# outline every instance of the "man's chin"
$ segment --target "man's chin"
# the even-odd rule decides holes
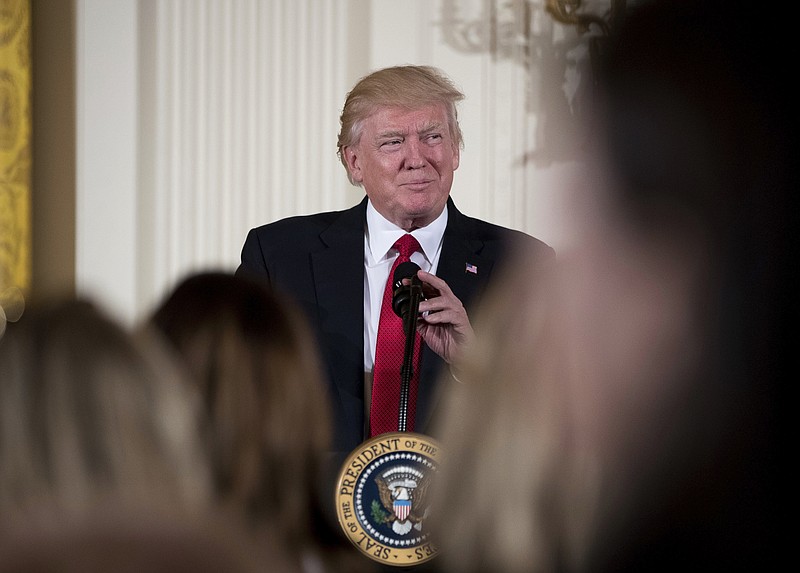
[[[424,227],[433,222],[442,212],[444,208],[444,205],[427,205],[423,208],[407,208],[404,214],[404,220],[408,222],[414,228],[419,228]]]

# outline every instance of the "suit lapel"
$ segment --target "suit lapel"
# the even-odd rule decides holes
[[[470,219],[459,212],[451,200],[448,200],[448,221],[443,240],[442,250],[436,274],[446,282],[468,310],[476,295],[485,287],[494,264],[494,259],[481,256],[484,244],[472,227]],[[447,366],[443,359],[425,345],[423,351],[421,382],[418,391],[417,414],[417,428],[427,428],[435,403],[438,399],[436,377],[446,373]],[[467,265],[473,266],[475,272],[467,271]]]
[[[478,234],[472,227],[469,220],[457,210],[451,201],[448,201],[448,223],[444,236],[441,256],[436,274],[446,282],[461,301],[467,308],[474,297],[487,283],[495,260],[481,256],[484,245]],[[469,272],[466,265],[472,265],[474,272]]]
[[[328,355],[337,359],[331,361],[339,371],[331,373],[336,381],[338,390],[347,394],[349,399],[355,398],[363,404],[363,342],[364,228],[366,199],[358,205],[345,211],[326,229],[319,236],[326,248],[311,255],[314,282],[320,315],[319,322]]]

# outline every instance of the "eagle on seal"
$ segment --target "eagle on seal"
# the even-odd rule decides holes
[[[377,485],[381,502],[389,514],[384,520],[384,523],[391,524],[393,531],[398,534],[405,534],[409,532],[414,524],[418,524],[422,522],[427,505],[426,498],[431,481],[430,476],[424,476],[415,482],[389,485],[387,481],[378,475],[375,479]]]

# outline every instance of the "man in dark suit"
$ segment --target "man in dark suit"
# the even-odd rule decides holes
[[[373,426],[372,373],[382,354],[376,351],[378,326],[385,284],[398,253],[395,240],[409,233],[417,240],[419,249],[410,258],[422,268],[418,273],[426,296],[420,303],[417,330],[423,342],[418,373],[411,385],[416,408],[409,407],[409,429],[423,433],[429,430],[441,379],[447,381],[445,365],[452,363],[474,335],[466,309],[472,308],[500,266],[519,248],[552,254],[550,247],[528,235],[463,215],[449,198],[453,175],[459,164],[462,141],[455,105],[464,97],[440,71],[426,66],[401,66],[380,70],[362,78],[348,95],[342,112],[338,151],[352,183],[365,187],[365,200],[348,210],[288,218],[250,230],[236,272],[265,277],[276,288],[292,296],[305,311],[315,331],[329,379],[334,425],[333,450],[345,455],[376,431]]]

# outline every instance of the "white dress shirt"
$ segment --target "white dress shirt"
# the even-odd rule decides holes
[[[364,245],[364,263],[365,267],[364,284],[364,364],[367,381],[371,381],[371,376],[374,364],[377,333],[382,301],[386,283],[392,265],[399,254],[392,245],[407,232],[390,222],[377,212],[369,200],[366,212],[366,223]],[[440,216],[426,227],[414,230],[410,234],[416,238],[423,251],[412,254],[411,260],[423,270],[435,274],[440,256],[444,233],[447,223],[447,207]],[[366,384],[368,391],[371,384]]]

